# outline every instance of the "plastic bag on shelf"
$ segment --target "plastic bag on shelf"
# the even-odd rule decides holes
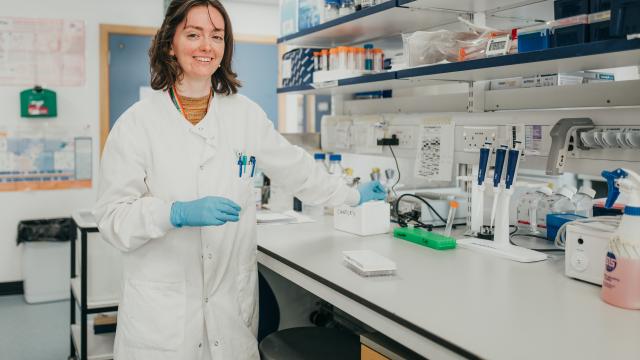
[[[403,48],[406,60],[408,66],[414,66],[434,64],[445,62],[455,62],[483,58],[485,57],[485,52],[488,41],[493,37],[510,34],[508,32],[480,26],[473,24],[466,20],[459,18],[460,22],[465,25],[467,31],[452,31],[443,29],[435,31],[419,31],[409,34],[403,34]]]

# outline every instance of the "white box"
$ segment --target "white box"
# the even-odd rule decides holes
[[[356,207],[345,205],[334,208],[334,227],[335,229],[363,236],[387,233],[390,228],[390,205],[383,201],[370,201]]]
[[[395,263],[381,255],[369,250],[357,250],[353,251],[343,251],[343,260],[347,266],[362,276],[374,276],[391,275],[395,274],[397,268]]]
[[[540,76],[532,76],[530,77],[524,77],[522,80],[522,88],[527,88],[538,87],[542,86],[542,80]]]
[[[568,224],[566,228],[565,243],[565,274],[570,277],[589,282],[598,285],[602,285],[604,276],[605,263],[607,254],[608,246],[612,233],[605,230],[606,226],[601,230],[594,226],[598,223],[591,223],[592,227],[581,226],[578,222]]]
[[[34,303],[61,300],[69,298],[70,261],[70,241],[57,242],[43,241],[24,242],[23,261],[24,291],[24,296],[27,303]]]
[[[490,90],[498,90],[509,89],[520,88],[522,85],[522,77],[513,77],[515,78],[511,78],[492,80],[490,82]]]

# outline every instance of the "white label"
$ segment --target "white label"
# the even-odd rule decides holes
[[[291,78],[292,74],[292,61],[290,60],[283,60],[282,65],[282,77],[283,79],[287,79]]]

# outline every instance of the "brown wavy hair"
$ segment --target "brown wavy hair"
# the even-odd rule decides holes
[[[183,77],[183,72],[175,56],[170,55],[173,38],[177,27],[186,17],[189,10],[194,7],[201,6],[210,6],[219,11],[223,18],[225,24],[224,39],[225,47],[221,65],[215,72],[211,78],[212,88],[215,93],[227,95],[235,94],[241,86],[236,74],[232,69],[232,61],[234,45],[233,33],[230,19],[223,5],[217,0],[173,0],[168,7],[163,23],[154,37],[149,51],[151,78],[151,87],[155,90],[167,90]]]

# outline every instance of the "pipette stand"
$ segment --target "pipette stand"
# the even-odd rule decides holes
[[[509,208],[510,200],[514,190],[512,189],[502,189],[498,192],[497,205],[494,232],[494,241],[475,238],[467,238],[457,240],[457,244],[461,247],[476,250],[516,261],[525,263],[541,261],[547,259],[547,255],[540,252],[513,245],[510,243],[509,226]]]

